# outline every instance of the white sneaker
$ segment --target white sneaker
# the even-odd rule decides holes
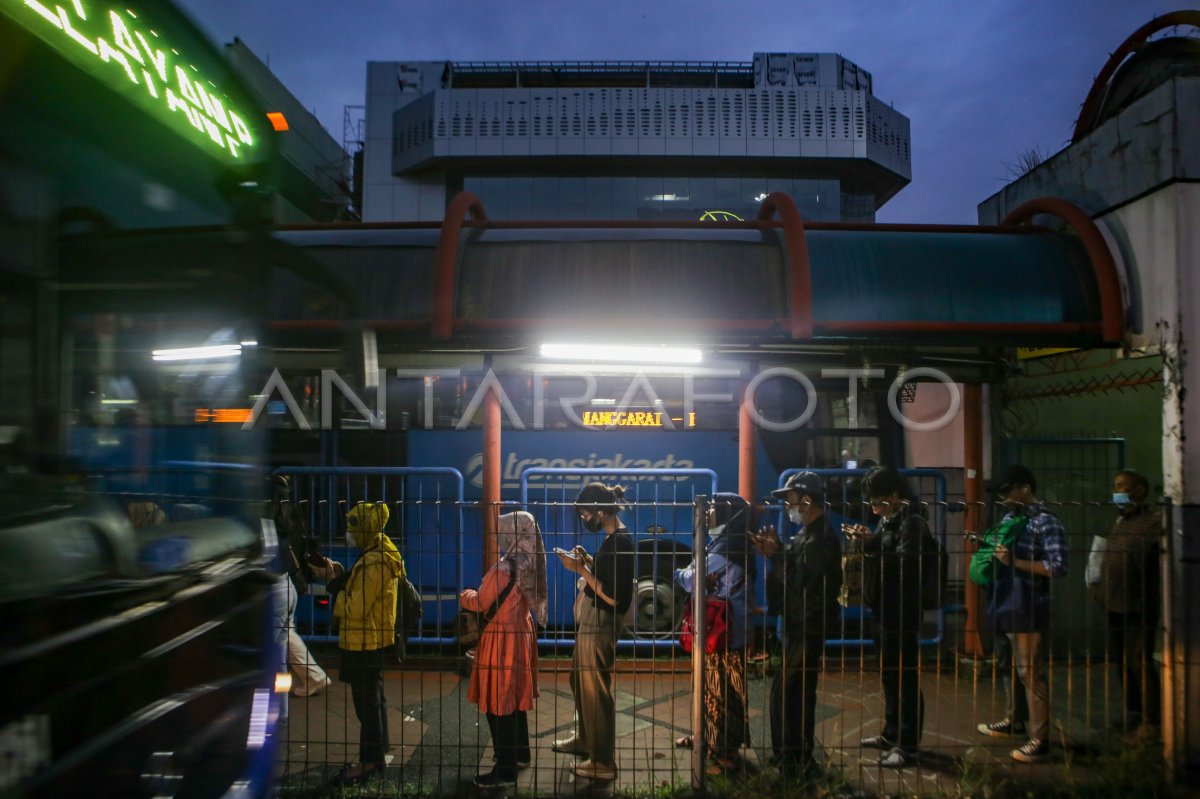
[[[292,693],[298,697],[308,697],[313,696],[328,688],[332,684],[332,680],[325,674],[320,681],[310,684],[306,689],[298,688],[294,689]]]

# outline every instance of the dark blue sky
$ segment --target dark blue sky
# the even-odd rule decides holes
[[[879,211],[882,222],[975,223],[977,204],[1003,187],[1020,153],[1037,147],[1046,156],[1064,147],[1094,75],[1125,38],[1152,17],[1180,7],[1161,0],[945,0],[840,0],[818,3],[789,0],[479,0],[411,2],[290,0],[180,0],[180,4],[220,43],[240,37],[340,141],[344,106],[364,104],[365,66],[368,60],[751,60],[753,52],[838,52],[873,74],[875,95],[909,117],[912,126],[913,182]]]

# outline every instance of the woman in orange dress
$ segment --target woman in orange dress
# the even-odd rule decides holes
[[[486,715],[492,738],[496,764],[491,772],[478,775],[473,782],[480,787],[495,787],[515,784],[518,768],[531,760],[527,713],[532,710],[537,696],[537,652],[535,620],[542,625],[546,624],[547,599],[546,556],[541,535],[532,514],[520,511],[498,517],[497,548],[505,554],[484,577],[478,590],[466,589],[460,595],[460,606],[466,610],[494,614],[480,636],[468,689],[468,698]]]

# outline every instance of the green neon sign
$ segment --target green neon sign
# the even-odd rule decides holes
[[[240,161],[254,156],[258,144],[257,113],[237,108],[212,80],[225,77],[219,74],[205,75],[191,59],[212,56],[204,52],[188,56],[185,43],[171,40],[125,4],[86,0],[58,3],[41,0],[0,0],[0,10],[98,79],[127,96],[215,156]],[[200,49],[196,40],[191,40],[192,50]],[[253,127],[246,120],[255,120]]]

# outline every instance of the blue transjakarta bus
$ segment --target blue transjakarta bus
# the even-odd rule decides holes
[[[0,667],[5,686],[0,702],[0,795],[82,797],[267,795],[272,789],[287,688],[282,669],[281,587],[273,532],[263,524],[265,433],[233,431],[227,421],[243,411],[248,386],[259,382],[253,349],[269,282],[253,243],[273,147],[265,116],[232,76],[220,53],[170,3],[145,0],[60,3],[0,1],[4,65],[0,88],[0,423]],[[219,225],[220,253],[188,233],[191,225]]]
[[[739,491],[739,398],[752,381],[761,424],[756,425],[754,500],[766,498],[787,470],[799,467],[852,468],[863,462],[903,462],[903,431],[887,410],[893,382],[907,354],[876,357],[878,378],[848,382],[844,367],[863,353],[837,345],[756,350],[734,332],[683,323],[677,329],[699,330],[706,343],[700,364],[634,363],[603,351],[621,344],[672,341],[671,333],[635,336],[655,319],[633,320],[608,333],[586,323],[578,330],[536,328],[538,310],[505,309],[512,319],[492,320],[489,309],[516,299],[489,282],[498,262],[475,263],[486,236],[506,247],[517,231],[464,232],[456,292],[458,312],[487,317],[441,341],[429,333],[441,226],[401,224],[284,229],[271,235],[290,267],[273,272],[269,324],[258,355],[271,369],[257,390],[249,424],[270,430],[272,467],[290,479],[293,501],[302,504],[312,547],[347,563],[357,554],[345,545],[344,513],[357,501],[388,502],[392,514],[387,531],[398,544],[425,603],[420,639],[452,644],[458,591],[477,584],[490,547],[482,535],[484,394],[500,391],[500,424],[499,513],[525,508],[538,518],[548,546],[599,545],[577,522],[570,505],[586,480],[625,485],[629,504],[624,516],[638,546],[636,638],[673,639],[685,602],[672,583],[673,571],[692,559],[692,503],[696,496]],[[550,639],[571,626],[573,580],[551,557]],[[307,635],[331,639],[328,600],[318,582],[296,615]],[[599,343],[602,353],[582,362],[542,354],[538,336]],[[576,244],[609,244],[613,234],[557,229],[522,234],[555,243],[558,258]],[[830,503],[836,512],[860,514],[853,473],[830,476]],[[747,285],[766,310],[776,314],[778,300],[757,283]],[[705,228],[693,232],[704,247],[729,244]],[[739,246],[759,247],[763,234],[734,231]],[[775,507],[769,520],[792,532]],[[539,288],[532,286],[523,301],[536,304]],[[515,257],[518,270],[535,255]],[[663,233],[676,242],[680,231]]]
[[[511,372],[497,378],[513,411],[502,422],[499,513],[527,509],[538,521],[548,547],[597,549],[601,538],[578,525],[573,503],[582,486],[593,479],[624,487],[627,505],[621,514],[637,545],[637,603],[632,635],[640,640],[671,640],[678,629],[686,599],[673,584],[673,572],[693,559],[693,502],[720,492],[738,492],[737,407],[733,403],[709,402],[688,415],[678,375],[612,374],[595,377],[594,395],[573,412],[564,411],[557,400],[580,395],[579,375],[540,375],[544,417],[534,430],[531,379],[514,363]],[[276,470],[289,476],[296,501],[303,506],[314,543],[338,559],[351,560],[356,554],[344,546],[344,512],[357,501],[387,502],[392,510],[389,531],[404,553],[410,576],[427,601],[422,636],[430,641],[451,642],[458,590],[479,583],[487,543],[482,537],[483,435],[469,407],[488,375],[466,367],[441,367],[432,381],[403,366],[385,378],[386,421],[399,429],[371,425],[339,389],[321,388],[320,374],[280,370],[296,401],[295,415],[277,386],[262,418],[272,429]],[[844,385],[823,384],[817,401],[827,402],[817,424],[788,434],[759,431],[756,500],[762,502],[789,468],[820,465],[842,471],[828,477],[830,511],[858,518],[863,512],[856,493],[858,459],[885,459],[893,451],[895,430],[877,422],[876,397],[860,396],[859,426],[850,427],[844,413]],[[570,639],[574,578],[551,556],[548,642]],[[327,599],[316,584],[296,617],[301,628],[318,637],[329,635]],[[744,378],[701,377],[698,392],[714,396],[736,392]],[[787,394],[785,384],[764,388],[764,414],[804,401]],[[777,524],[785,537],[794,532],[778,507],[762,505],[763,523]],[[633,379],[655,395],[648,401],[621,403]],[[320,430],[321,401],[335,403],[330,429]],[[764,579],[757,581],[758,606],[765,607]],[[357,393],[373,402],[379,392],[373,387]],[[298,420],[311,417],[310,430],[301,429]],[[662,425],[673,417],[674,429]]]

